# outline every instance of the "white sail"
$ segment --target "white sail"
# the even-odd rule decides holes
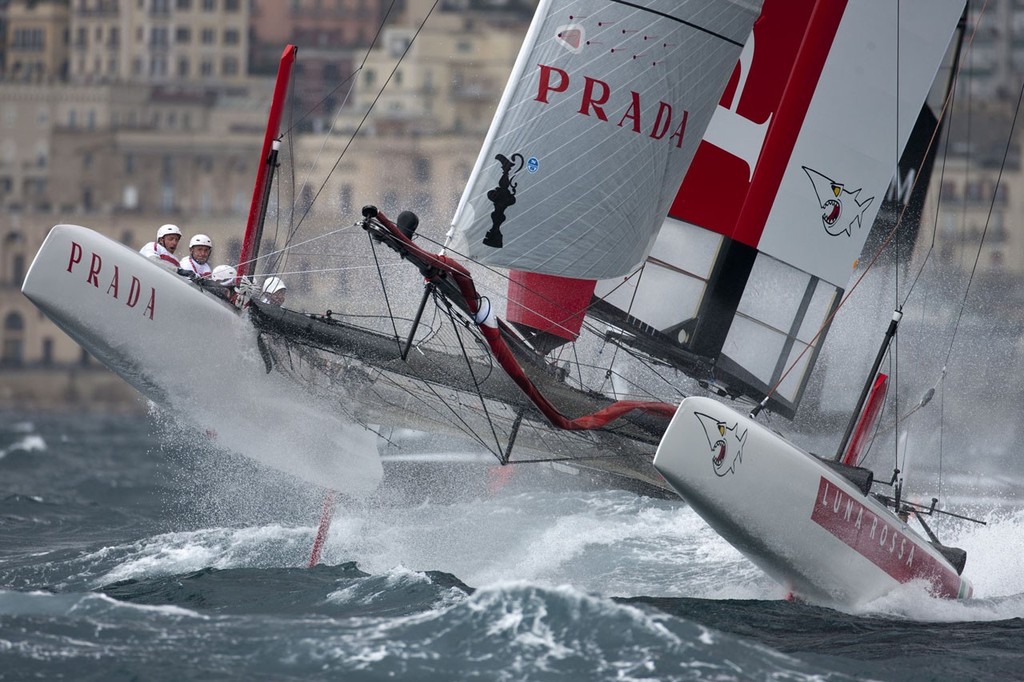
[[[645,258],[674,193],[690,163],[760,7],[760,0],[646,0],[628,3],[615,0],[542,0],[454,219],[454,250],[484,263],[561,276],[597,279],[623,275]]]

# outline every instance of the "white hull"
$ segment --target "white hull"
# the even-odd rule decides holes
[[[933,594],[945,597],[968,597],[973,592],[969,582],[959,576],[939,551],[873,497],[864,495],[856,486],[814,456],[803,452],[756,422],[709,398],[687,398],[682,402],[659,447],[654,463],[672,487],[725,539],[794,594],[815,600],[852,605],[870,601],[913,579],[931,580]]]
[[[352,494],[367,494],[377,485],[382,473],[373,433],[335,417],[339,406],[319,403],[282,377],[267,373],[257,346],[255,328],[235,307],[136,252],[87,228],[60,224],[52,229],[28,271],[22,290],[55,323],[103,363],[160,406],[194,428],[186,432],[189,437],[208,431],[215,432],[216,444],[313,483]]]

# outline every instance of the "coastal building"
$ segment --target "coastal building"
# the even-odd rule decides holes
[[[5,7],[0,7],[5,15],[0,23],[4,28],[4,35],[0,43],[3,54],[0,58],[0,75],[6,80],[41,82],[67,79],[69,65],[69,40],[68,36],[69,0],[10,0]]]
[[[74,0],[70,18],[70,78],[77,82],[113,82],[234,84],[246,79],[249,36],[249,1],[238,0]]]

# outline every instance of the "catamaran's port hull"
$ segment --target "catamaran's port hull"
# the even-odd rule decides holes
[[[186,426],[181,438],[207,433],[212,440],[201,444],[232,450],[307,481],[351,493],[369,493],[383,474],[376,450],[376,437],[360,426],[339,420],[330,406],[310,398],[285,378],[268,372],[257,345],[257,333],[246,315],[224,300],[131,249],[81,225],[57,225],[49,233],[27,273],[22,291],[34,304],[97,359]]]
[[[951,598],[971,596],[972,588],[928,541],[918,534],[873,497],[868,496],[813,455],[800,450],[756,422],[711,399],[694,397],[683,400],[656,453],[654,464],[672,487],[725,539],[794,594],[822,602],[856,605],[878,598],[903,583],[918,579],[930,581],[934,595]]]

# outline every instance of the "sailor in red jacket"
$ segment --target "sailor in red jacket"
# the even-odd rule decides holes
[[[139,253],[169,267],[178,268],[180,263],[173,255],[182,235],[181,231],[176,225],[166,224],[157,229],[157,239],[153,242],[148,243],[140,249]]]

